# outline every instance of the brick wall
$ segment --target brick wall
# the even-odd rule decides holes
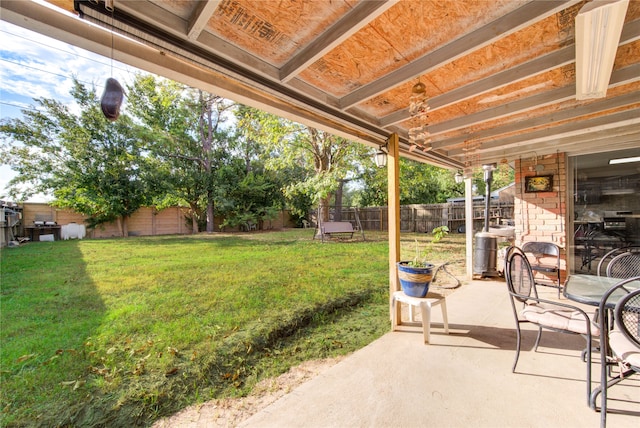
[[[566,154],[562,153],[538,157],[532,152],[530,157],[517,159],[515,164],[516,178],[515,196],[514,203],[514,213],[516,229],[516,245],[520,246],[527,241],[552,242],[561,247],[561,265],[562,271],[560,280],[565,281],[567,275],[566,262],[567,227],[566,223],[567,177],[566,165],[567,161]],[[548,191],[525,191],[526,178],[535,176],[551,176],[553,181],[552,189]]]

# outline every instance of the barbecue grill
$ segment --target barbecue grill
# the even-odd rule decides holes
[[[634,215],[632,211],[604,211],[603,222],[603,229],[606,231],[622,231],[626,230],[626,217]]]

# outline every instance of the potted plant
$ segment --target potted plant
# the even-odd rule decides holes
[[[418,242],[416,239],[416,254],[413,260],[403,261],[397,262],[398,275],[403,292],[408,296],[421,298],[426,296],[433,276],[434,265],[427,262],[421,255],[421,253]]]

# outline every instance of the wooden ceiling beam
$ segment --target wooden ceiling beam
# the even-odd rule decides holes
[[[444,122],[439,123],[429,127],[430,134],[433,136],[452,131],[484,122],[498,119],[514,115],[528,111],[574,99],[576,90],[575,85],[573,84],[550,91],[538,94],[509,103],[475,113],[463,116]],[[609,87],[611,88],[640,80],[640,63],[614,71],[612,75]]]
[[[526,132],[526,130],[538,127],[544,126],[546,130],[547,134],[552,133],[551,129],[554,129],[554,125],[561,122],[572,121],[579,125],[581,121],[577,119],[582,117],[586,117],[599,112],[605,111],[640,103],[637,92],[631,92],[615,97],[576,106],[570,109],[559,111],[555,111],[549,114],[533,117],[529,119],[516,121],[502,125],[493,127],[475,132],[433,142],[432,145],[434,149],[446,149],[447,147],[456,146],[470,140],[489,140],[493,138],[500,138],[501,135]]]
[[[565,1],[548,2],[532,1],[482,27],[455,40],[377,80],[363,86],[341,98],[339,103],[344,110],[348,108],[389,90],[401,84],[441,66],[490,44],[511,34],[526,26],[543,19],[559,11],[578,3],[581,0],[563,0]]]
[[[145,16],[147,22],[159,27],[173,35],[185,38],[188,30],[188,23],[183,19],[169,12],[152,2],[146,1],[115,1],[114,6],[114,15],[124,13],[133,16]],[[104,8],[102,4],[94,5],[90,3],[86,5],[79,4],[80,7],[84,6],[86,11],[89,8],[96,10],[99,14],[104,16],[103,20],[105,28],[109,28],[109,20],[113,15]]]
[[[551,126],[527,132],[522,130],[519,134],[501,138],[489,139],[479,144],[475,152],[479,154],[492,149],[503,149],[530,144],[554,141],[558,150],[563,150],[562,146],[556,142],[570,136],[587,134],[602,130],[609,130],[634,125],[640,124],[640,108],[635,108],[627,110],[580,121],[575,120],[551,127]],[[466,152],[461,148],[457,148],[446,151],[446,155],[452,157],[464,156]],[[545,119],[553,119],[554,115],[549,115]],[[472,141],[476,139],[472,137],[467,140]],[[555,120],[549,120],[551,124]],[[637,93],[635,98],[637,102]]]
[[[640,125],[633,125],[622,128],[614,129],[612,134],[612,129],[604,129],[583,134],[569,136],[565,138],[552,140],[546,142],[524,143],[520,145],[509,147],[498,147],[483,151],[481,155],[483,162],[498,162],[504,158],[511,160],[516,159],[527,153],[534,152],[541,155],[556,153],[556,151],[565,152],[569,154],[583,154],[592,153],[600,151],[609,151],[612,146],[622,149],[627,148],[637,148],[640,144]]]
[[[280,74],[281,81],[286,83],[331,50],[343,42],[386,11],[398,2],[398,0],[371,0],[360,2],[339,20],[329,27],[319,36],[314,39],[306,46],[281,67]]]
[[[187,37],[191,40],[197,40],[200,35],[206,26],[211,17],[221,2],[221,0],[211,0],[207,1],[202,1],[197,3],[196,9],[188,21],[187,30]]]

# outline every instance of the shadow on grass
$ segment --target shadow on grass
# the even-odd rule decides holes
[[[105,307],[101,297],[86,272],[86,266],[76,240],[75,241],[35,242],[2,251],[1,269],[2,285],[0,318],[2,327],[0,332],[2,369],[1,376],[2,383],[1,402],[3,425],[12,426],[47,425],[54,422],[39,420],[44,414],[72,414],[77,407],[70,403],[77,402],[77,389],[85,381],[87,368],[90,364],[85,351],[85,342],[103,321]]]

